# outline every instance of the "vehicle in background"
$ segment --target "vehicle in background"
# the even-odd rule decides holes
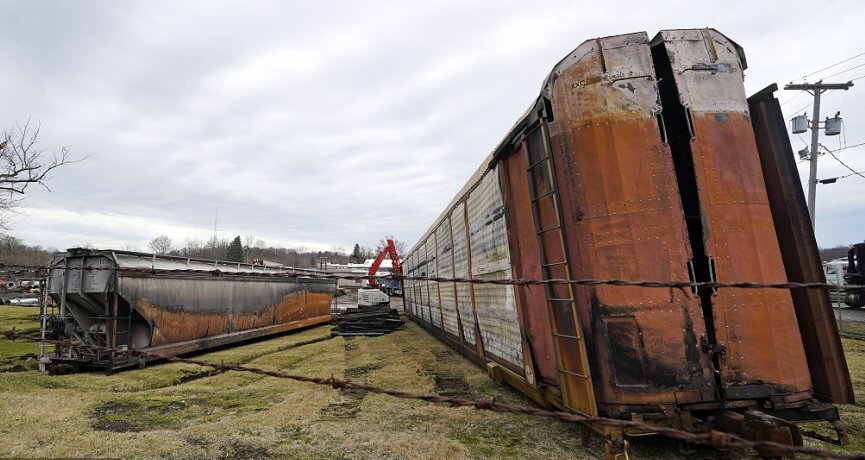
[[[358,291],[358,307],[384,307],[390,305],[390,299],[387,294],[378,289],[365,288]]]
[[[865,266],[862,265],[862,261],[865,260],[865,243],[857,243],[849,250],[845,272],[843,278],[847,285],[855,285],[860,287],[865,285]],[[860,307],[865,306],[865,292],[859,291],[847,291],[844,300],[845,304],[852,307]]]
[[[826,282],[832,284],[838,285],[840,289],[830,289],[830,295],[833,303],[843,303],[845,294],[843,287],[847,284],[844,278],[848,264],[847,259],[835,259],[824,263],[823,262],[824,273],[826,277]]]

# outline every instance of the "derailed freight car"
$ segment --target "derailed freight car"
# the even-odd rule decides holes
[[[58,322],[44,323],[43,331],[72,339],[86,345],[119,349],[133,349],[165,355],[177,355],[328,322],[331,318],[330,311],[336,280],[296,276],[302,273],[292,269],[275,269],[256,265],[108,250],[71,249],[56,258],[48,280],[48,293],[59,308]],[[111,370],[134,365],[142,365],[151,359],[121,353],[97,351],[69,345],[44,357],[45,363],[81,365]]]
[[[586,41],[555,66],[534,102],[405,258],[404,275],[482,280],[541,279],[620,279],[636,281],[748,281],[753,282],[822,281],[814,240],[797,175],[788,170],[792,156],[777,102],[769,91],[746,101],[743,84],[744,52],[739,46],[714,29],[661,31],[651,42],[643,32]],[[492,377],[506,381],[543,404],[585,414],[637,420],[690,430],[699,429],[710,416],[722,427],[750,436],[801,445],[801,434],[788,421],[838,421],[838,411],[826,402],[852,402],[852,389],[826,292],[731,288],[688,290],[606,285],[557,284],[520,286],[407,280],[404,299],[408,314],[424,327],[487,368]]]

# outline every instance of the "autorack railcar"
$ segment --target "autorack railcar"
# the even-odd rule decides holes
[[[804,202],[797,176],[788,179],[791,154],[777,101],[768,90],[746,100],[743,82],[746,61],[742,48],[714,29],[663,30],[650,40],[645,31],[585,41],[554,67],[533,103],[406,256],[403,273],[408,277],[467,278],[471,280],[548,280],[617,279],[635,281],[784,283],[788,281],[820,281],[821,268],[807,265],[817,248],[809,222],[801,217]],[[852,402],[852,387],[826,292],[759,288],[674,288],[579,284],[513,285],[408,280],[404,299],[408,314],[426,329],[487,368],[492,377],[506,381],[542,404],[580,413],[628,419],[689,430],[699,429],[710,416],[741,428],[756,416],[773,426],[760,436],[800,445],[802,436],[788,421],[838,421],[838,411],[828,403]]]

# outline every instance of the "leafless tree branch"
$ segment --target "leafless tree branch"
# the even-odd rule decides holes
[[[62,147],[59,152],[47,152],[38,148],[39,137],[41,129],[40,123],[32,123],[29,119],[22,124],[17,122],[13,128],[4,132],[0,141],[0,229],[5,228],[5,224],[2,215],[20,206],[21,198],[32,184],[38,184],[50,191],[46,183],[52,171],[64,165],[75,163],[85,160],[87,156],[80,158],[71,158],[69,146]]]

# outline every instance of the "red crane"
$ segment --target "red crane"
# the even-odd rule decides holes
[[[401,272],[398,255],[393,240],[388,239],[387,244],[379,253],[370,268],[368,273],[369,279],[369,284],[370,288],[377,289],[381,287],[377,282],[375,276],[385,256],[390,254],[390,257],[393,262],[393,267],[394,273],[400,274]]]

